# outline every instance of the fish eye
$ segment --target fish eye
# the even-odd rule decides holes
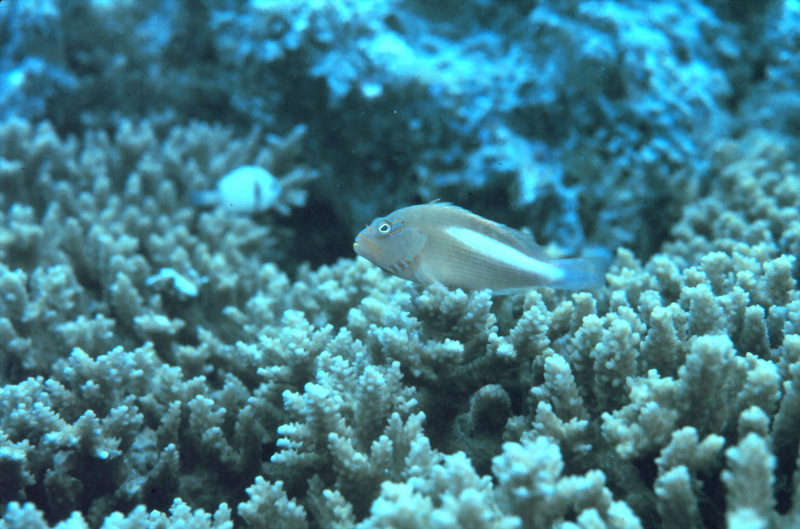
[[[391,229],[391,225],[389,223],[385,222],[378,227],[378,232],[382,234],[386,234],[390,233]]]

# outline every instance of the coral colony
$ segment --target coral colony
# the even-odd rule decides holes
[[[657,2],[551,0],[361,1],[12,0],[0,2],[0,526],[4,529],[284,528],[667,529],[800,527],[800,95],[800,1],[668,0]],[[404,279],[414,263],[372,252],[383,223],[377,221],[359,251],[379,266],[353,253],[353,240],[364,226],[389,212],[437,199],[458,205],[492,222],[490,231],[459,217],[424,233],[432,240],[446,232],[448,246],[430,247],[418,282]],[[448,275],[453,261],[509,274],[522,267],[544,275],[544,282],[514,283]],[[565,258],[605,264],[580,284],[551,266]],[[408,227],[392,217],[383,235],[394,236]]]

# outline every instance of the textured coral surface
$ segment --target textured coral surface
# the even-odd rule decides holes
[[[800,85],[800,1],[667,0],[663,2],[543,0],[159,0],[0,0],[0,525],[1,529],[268,528],[791,528],[800,526]],[[508,296],[416,285],[389,275],[352,253],[352,238],[367,221],[400,207],[439,197],[514,227],[528,227],[552,255],[607,255],[606,286],[588,293],[536,289]],[[217,184],[243,167],[260,167],[261,183]],[[216,188],[213,204],[196,197]]]

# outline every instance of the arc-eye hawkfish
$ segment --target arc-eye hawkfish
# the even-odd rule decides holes
[[[395,276],[425,284],[439,282],[450,288],[469,290],[489,289],[498,295],[540,286],[572,290],[589,290],[603,286],[607,260],[599,257],[551,259],[529,234],[481,217],[467,210],[448,203],[435,202],[402,208],[375,220],[358,234],[354,243],[355,252]]]

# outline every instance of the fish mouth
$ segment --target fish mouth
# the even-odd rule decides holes
[[[358,253],[359,244],[363,243],[370,246],[373,250],[378,251],[378,247],[371,241],[365,238],[362,233],[359,233],[354,242],[353,245],[354,250]]]

